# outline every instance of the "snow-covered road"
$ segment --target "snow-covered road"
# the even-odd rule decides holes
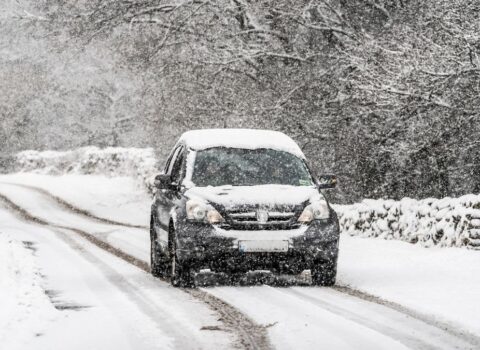
[[[22,222],[2,208],[0,212],[0,235],[3,244],[16,245],[18,251],[25,250],[9,261],[2,261],[6,267],[8,262],[16,270],[15,279],[11,279],[9,285],[2,286],[2,291],[15,290],[18,294],[11,299],[0,299],[0,341],[4,349],[157,349],[191,348],[197,349],[227,348],[233,345],[234,338],[222,329],[222,325],[212,310],[185,293],[180,293],[164,282],[153,278],[143,271],[95,246],[67,230],[45,228]],[[18,280],[24,273],[28,279],[18,288]],[[33,260],[35,264],[25,265]],[[32,265],[36,271],[31,273]]]
[[[449,349],[453,348],[472,349],[480,347],[478,318],[480,301],[476,301],[480,288],[477,277],[480,261],[479,253],[456,249],[443,249],[437,253],[451,260],[453,256],[458,264],[447,271],[464,284],[454,290],[460,296],[442,289],[442,276],[425,281],[418,280],[418,271],[412,274],[412,283],[406,286],[394,281],[393,275],[399,273],[405,284],[405,269],[398,265],[398,258],[405,262],[406,268],[415,268],[415,263],[420,263],[420,276],[431,274],[435,269],[436,250],[432,251],[402,243],[342,237],[339,283],[361,288],[365,292],[374,294],[395,303],[388,303],[352,289],[334,288],[215,287],[200,290],[225,301],[260,325],[265,325],[273,347],[279,349],[313,349],[322,347],[340,349]],[[148,260],[149,239],[147,230],[103,222],[69,206],[44,192],[30,188],[6,183],[17,182],[40,187],[91,213],[113,220],[142,226],[138,208],[145,210],[147,198],[135,197],[142,204],[136,207],[132,196],[128,205],[118,205],[116,212],[112,209],[119,200],[118,193],[104,191],[98,196],[91,195],[90,205],[84,190],[79,199],[70,193],[62,197],[62,180],[54,180],[50,177],[24,177],[7,176],[1,178],[0,193],[28,213],[48,223],[45,227],[23,223],[2,208],[0,230],[16,240],[34,242],[38,261],[49,290],[59,291],[67,301],[89,306],[78,311],[67,311],[75,324],[70,329],[81,328],[86,318],[94,317],[98,327],[91,323],[77,333],[86,332],[92,326],[99,335],[81,338],[99,345],[124,327],[130,332],[120,332],[129,341],[122,341],[120,348],[128,348],[132,343],[137,348],[155,348],[151,344],[163,348],[227,348],[241,344],[235,336],[226,332],[200,329],[223,329],[228,327],[216,319],[214,310],[195,296],[170,287],[165,282],[153,279],[144,272],[98,248],[64,227],[82,230],[142,261]],[[46,327],[45,337],[31,337],[31,345],[47,344],[50,337],[63,332]],[[107,322],[101,319],[113,315],[118,326],[105,329],[113,334],[105,335],[99,331]],[[78,288],[96,276],[102,291]],[[434,305],[421,305],[424,299],[435,301]],[[369,260],[361,256],[364,251],[373,256]],[[114,203],[101,201],[102,195]],[[268,342],[260,343],[260,347],[269,347]],[[422,249],[426,257],[418,253],[416,249]],[[80,271],[72,277],[71,270]],[[100,313],[99,318],[90,313],[94,312]],[[421,284],[432,282],[424,288]],[[439,305],[443,301],[450,305]],[[438,274],[443,271],[437,266]]]

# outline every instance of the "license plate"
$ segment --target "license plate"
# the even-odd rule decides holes
[[[239,241],[238,245],[240,252],[288,252],[288,240],[245,240],[243,241]]]

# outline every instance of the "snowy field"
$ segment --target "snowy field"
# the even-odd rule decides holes
[[[229,303],[260,325],[265,325],[273,347],[281,349],[310,349],[322,344],[330,348],[474,348],[479,345],[480,325],[480,255],[478,251],[461,248],[426,248],[401,241],[354,237],[344,234],[341,238],[337,288],[216,287],[203,290]],[[64,251],[72,248],[55,249],[55,245],[66,245],[50,230],[23,223],[2,208],[0,230],[2,310],[9,310],[0,317],[3,341],[24,348],[48,348],[49,340],[65,335],[62,317],[70,318],[71,327],[80,328],[86,333],[97,324],[110,324],[109,317],[116,319],[106,334],[98,334],[89,340],[97,345],[118,333],[128,324],[125,315],[132,315],[133,324],[147,324],[141,330],[128,328],[138,337],[146,333],[142,343],[148,349],[150,340],[158,336],[162,341],[155,344],[162,348],[184,348],[175,337],[169,340],[168,332],[158,320],[140,319],[145,316],[129,310],[126,301],[119,302],[126,310],[116,310],[122,317],[112,316],[112,305],[125,296],[112,281],[99,281],[113,298],[101,301],[96,292],[91,295],[92,281],[99,273],[72,259]],[[149,241],[147,228],[148,223],[150,198],[143,186],[128,178],[112,178],[96,175],[72,175],[56,176],[33,174],[16,174],[0,176],[0,193],[32,215],[55,225],[72,227],[96,234],[101,239],[143,261],[148,261]],[[115,261],[109,268],[116,277],[109,277],[114,283],[120,274],[128,284],[132,278],[143,287],[134,293],[146,293],[153,299],[155,293],[162,297],[167,293],[171,299],[167,304],[155,305],[160,309],[166,308],[182,320],[178,324],[190,326],[189,335],[205,337],[213,332],[199,331],[203,326],[215,325],[212,312],[185,294],[172,289],[164,282],[156,280],[122,261]],[[214,338],[207,338],[197,347],[230,348],[229,336],[224,332],[216,331]],[[62,291],[60,301],[88,307],[77,310],[58,311],[46,290]],[[200,309],[196,313],[201,316],[188,321],[182,319],[182,312],[194,306]],[[109,260],[119,260],[96,248],[87,248]],[[91,219],[90,214],[119,223],[115,225]],[[78,326],[89,317],[96,319],[85,328]],[[78,278],[72,278],[70,271],[78,271]],[[70,211],[66,203],[82,211]],[[447,335],[438,333],[438,329],[448,329]],[[140,227],[123,227],[121,222]],[[459,346],[456,336],[466,342]],[[120,341],[127,349],[131,343]],[[35,242],[34,247],[24,242]],[[66,261],[58,265],[53,261]]]

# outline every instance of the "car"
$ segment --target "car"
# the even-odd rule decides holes
[[[256,272],[274,276],[303,276],[310,280],[309,284],[329,286],[335,284],[339,244],[339,225],[337,216],[321,190],[335,187],[337,181],[335,175],[325,175],[317,178],[313,175],[299,146],[289,137],[281,132],[265,130],[235,129],[204,129],[185,132],[173,148],[165,165],[164,171],[155,177],[155,194],[151,209],[150,237],[151,247],[151,273],[155,276],[169,279],[174,286],[194,287],[202,274],[232,277],[239,280]]]

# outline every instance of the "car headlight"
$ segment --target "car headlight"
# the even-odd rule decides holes
[[[214,208],[212,206],[200,201],[192,199],[187,201],[186,206],[187,218],[190,220],[207,222],[211,224],[222,223],[224,220],[220,213]]]
[[[306,206],[304,210],[298,219],[299,222],[304,223],[309,223],[313,220],[327,220],[330,216],[330,211],[327,203],[325,199],[320,199],[313,202]]]

